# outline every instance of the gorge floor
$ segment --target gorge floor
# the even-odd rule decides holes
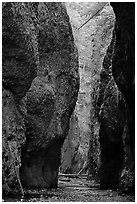
[[[59,184],[57,189],[48,190],[44,189],[30,190],[31,189],[25,190],[25,194],[24,198],[18,197],[16,197],[4,198],[3,201],[8,202],[134,202],[135,200],[134,196],[128,196],[124,194],[122,194],[118,191],[106,190],[102,190],[99,188],[99,184],[97,184],[94,180],[90,181],[89,181],[84,178],[72,178],[68,179],[64,178],[66,179],[59,179]]]

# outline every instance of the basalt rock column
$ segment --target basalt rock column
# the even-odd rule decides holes
[[[25,187],[57,187],[57,183],[58,169],[60,165],[61,158],[61,147],[68,133],[69,127],[69,120],[75,107],[79,86],[78,64],[77,51],[75,47],[71,28],[66,10],[62,3],[52,2],[38,4],[39,34],[38,38],[39,46],[39,52],[40,66],[38,70],[38,74],[25,98],[28,113],[26,121],[27,132],[26,130],[27,138],[26,144],[24,145],[22,157],[22,167],[21,172],[22,178],[22,182]]]
[[[32,81],[36,75],[37,66],[38,62],[38,55],[37,38],[36,29],[34,23],[34,19],[36,19],[34,10],[35,4],[31,3],[10,3],[6,2],[2,4],[2,65],[3,97],[2,103],[3,107],[2,111],[2,160],[3,158],[2,166],[3,194],[13,193],[17,193],[21,192],[21,187],[19,181],[20,180],[19,171],[21,164],[21,148],[24,143],[26,139],[25,134],[25,127],[24,118],[26,114],[26,110],[24,105],[21,100],[26,93],[30,87]]]

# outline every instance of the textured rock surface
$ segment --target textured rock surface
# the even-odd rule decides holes
[[[98,160],[99,156],[99,152],[97,147],[99,131],[99,124],[95,112],[97,89],[99,85],[99,75],[104,55],[109,44],[111,40],[111,34],[113,27],[114,14],[111,6],[108,3],[101,12],[90,21],[86,24],[80,29],[78,29],[81,25],[85,23],[88,18],[96,13],[105,3],[99,2],[67,2],[66,5],[68,13],[70,17],[73,33],[76,44],[78,48],[79,58],[80,85],[80,89],[79,91],[78,98],[74,112],[76,119],[72,118],[72,123],[70,123],[70,129],[69,135],[64,143],[64,147],[62,152],[63,158],[62,162],[61,171],[69,173],[86,173],[90,170],[90,174],[96,171],[97,166],[93,160]],[[78,126],[77,130],[74,126]],[[91,148],[89,151],[89,144]]]
[[[104,95],[105,90],[109,82],[112,78],[112,63],[113,51],[114,47],[115,39],[112,39],[112,40],[109,46],[108,47],[106,54],[104,58],[100,72],[100,77],[99,88],[99,92],[97,100],[97,105],[96,103],[97,109],[97,114],[98,116],[102,103],[103,103]]]
[[[57,178],[58,168],[60,164],[60,155],[61,147],[65,138],[68,133],[69,125],[69,119],[75,107],[79,85],[78,64],[77,51],[75,47],[69,19],[64,6],[62,3],[3,3],[3,85],[6,90],[4,90],[3,109],[3,176],[4,180],[3,187],[3,191],[6,187],[10,191],[16,184],[20,182],[20,172],[23,186],[40,187],[57,187]],[[25,108],[22,103],[26,103],[27,113]],[[37,76],[33,82],[32,81],[36,75],[37,70]],[[8,181],[12,188],[8,187]],[[21,170],[19,169],[22,161],[22,165]],[[12,181],[16,178],[16,183]],[[22,155],[20,151],[21,147]],[[24,96],[25,98],[21,101]],[[31,82],[32,85],[30,89]],[[15,161],[13,162],[13,157]],[[18,191],[21,186],[19,186]]]
[[[119,179],[122,167],[123,167],[124,159],[124,147],[122,139],[123,131],[124,131],[125,119],[125,107],[124,101],[121,94],[118,89],[116,83],[115,83],[113,78],[112,78],[105,89],[103,103],[101,107],[100,114],[100,122],[101,120],[100,129],[100,139],[99,137],[101,151],[101,155],[100,180],[100,184],[101,188],[111,188],[109,189],[117,188],[119,183]]]
[[[112,73],[112,64],[113,52],[115,40],[113,38],[107,50],[106,55],[104,58],[103,65],[100,74],[100,78],[99,95],[97,103],[97,107],[100,124],[99,138],[100,146],[100,180],[100,184],[101,188],[106,188],[104,189],[111,188],[109,189],[117,188],[118,186],[120,173],[124,160],[124,148],[122,140],[122,135],[124,130],[125,118],[125,106],[124,101],[120,92],[113,78]]]
[[[99,122],[101,123],[102,122],[100,117],[99,116],[100,109],[104,99],[104,93],[107,86],[109,82],[112,78],[112,72],[111,68],[113,51],[114,41],[113,39],[107,49],[106,54],[104,57],[100,71],[100,82],[99,80],[98,85],[96,84],[93,92],[91,95],[93,102],[92,101],[93,107],[92,106],[91,109],[91,133],[90,139],[88,156],[89,170],[89,174],[95,177],[96,180],[99,181],[100,173],[100,168],[102,164],[101,159],[101,145],[99,140],[100,136],[100,129],[102,129],[102,125],[101,128]],[[109,29],[112,31],[110,27]],[[106,145],[105,142],[104,145]],[[108,96],[109,98],[109,93]]]
[[[43,3],[3,3],[3,88],[3,190],[5,194],[11,192],[14,188],[14,192],[19,192],[21,188],[20,179],[21,172],[21,180],[24,187],[57,187],[57,177],[61,159],[61,147],[68,133],[69,127],[69,119],[74,109],[77,98],[79,84],[77,51],[74,45],[74,41],[68,15],[63,3],[53,2]],[[100,60],[104,51],[100,42],[104,41],[102,37],[96,39],[92,37],[93,42],[92,45],[98,44],[92,54],[93,58],[98,58],[93,62],[94,66],[91,72],[89,67],[85,62],[81,61],[80,72],[82,73],[84,84],[79,97],[79,102],[77,109],[81,115],[79,122],[81,139],[71,141],[73,152],[69,157],[74,157],[73,168],[78,167],[78,160],[84,167],[82,155],[86,158],[87,154],[83,153],[83,149],[87,149],[87,140],[90,132],[92,139],[89,144],[94,148],[88,152],[97,155],[95,163],[100,163],[100,179],[102,188],[117,188],[119,184],[121,189],[129,193],[134,193],[134,145],[135,109],[134,86],[135,82],[134,75],[134,53],[135,49],[134,24],[134,3],[111,3],[116,16],[116,20],[112,42],[115,41],[112,60],[112,50],[107,52],[107,56],[105,57],[101,74],[101,83],[98,103],[98,107],[101,107],[100,116],[100,134],[101,162],[98,161],[99,151],[98,137],[94,140],[98,132],[98,123],[95,119],[95,110],[96,94],[98,79],[98,73]],[[101,21],[98,27],[99,32],[104,32],[104,37],[106,33]],[[71,123],[70,136],[67,141],[69,144],[72,137],[73,126]],[[93,163],[94,157],[89,160],[91,168],[94,167]],[[113,78],[111,75],[111,59]],[[89,116],[91,116],[91,124],[89,123]],[[103,50],[100,54],[98,54],[98,50]],[[36,75],[37,68],[37,76],[33,82],[32,81]],[[27,111],[23,103],[25,100]],[[110,29],[112,25],[108,25],[110,33]],[[92,101],[89,98],[91,92]],[[72,160],[69,160],[72,168]],[[22,159],[22,166],[20,172],[21,161]],[[91,74],[92,72],[93,80],[91,80]],[[88,105],[92,103],[92,108]],[[74,144],[77,140],[79,144]],[[91,39],[91,33],[88,37]],[[87,58],[91,58],[89,54]],[[25,95],[25,99],[21,100]]]
[[[121,91],[124,96],[126,102],[127,116],[127,129],[125,132],[125,138],[124,138],[126,158],[125,167],[121,175],[121,188],[128,192],[133,193],[135,184],[134,177],[134,172],[135,164],[134,166],[135,158],[135,3],[134,2],[130,3],[111,3],[116,16],[116,21],[114,30],[114,34],[116,39],[112,64],[112,69],[114,78],[120,91]]]
[[[3,142],[2,144],[3,172],[2,176],[3,180],[3,194],[14,193],[20,192],[21,188],[20,183],[19,173],[19,169],[21,165],[21,146],[26,142],[25,133],[25,127],[24,118],[26,115],[26,110],[24,105],[21,101],[22,98],[26,93],[30,86],[33,79],[36,75],[37,63],[38,63],[37,50],[37,39],[36,31],[34,27],[34,23],[33,18],[35,18],[34,11],[33,13],[34,4],[28,3],[3,3],[2,6],[3,7],[2,14],[3,19],[2,22],[2,30],[3,28],[2,37],[2,65],[3,94],[3,98],[2,102],[3,106],[2,119],[2,129],[3,133],[2,138]]]
[[[8,90],[3,89],[3,97],[2,101],[3,105],[2,114],[2,134],[3,132],[2,139],[2,147],[3,167],[2,177],[3,179],[3,193],[5,194],[10,193],[14,188],[14,193],[16,193],[20,191],[20,187],[18,179],[19,169],[21,165],[21,147],[25,142],[25,126],[23,116],[20,111],[22,110],[22,106],[18,107],[17,106],[15,102],[13,94]]]
[[[98,103],[99,109],[101,105],[99,121],[100,119],[100,134],[101,156],[100,181],[101,188],[117,188],[118,186],[125,192],[134,194],[134,130],[135,126],[134,122],[135,118],[134,87],[134,47],[135,43],[134,38],[134,3],[111,3],[114,10],[116,16],[116,20],[111,43],[104,59],[102,72],[101,73],[101,77],[100,94],[98,99]]]
[[[2,18],[3,16],[2,23],[3,23],[2,28],[3,29],[2,36],[2,66],[3,86],[7,89],[11,90],[16,100],[20,100],[24,96],[28,90],[30,86],[32,81],[36,75],[36,72],[38,60],[37,53],[38,55],[37,38],[36,29],[34,25],[34,19],[36,18],[35,14],[33,10],[34,5],[30,3],[3,3]]]
[[[39,34],[38,38],[39,46],[39,52],[40,66],[38,70],[38,77],[33,82],[31,87],[26,96],[28,116],[26,120],[27,133],[27,140],[25,145],[23,148],[21,173],[23,185],[27,187],[56,187],[57,183],[58,167],[60,166],[61,156],[61,147],[68,133],[69,127],[69,119],[75,107],[79,86],[78,64],[77,51],[74,45],[74,41],[68,16],[62,3],[52,2],[46,3],[39,3],[38,7],[39,23]]]
[[[71,117],[70,123],[70,127],[69,132],[64,142],[62,150],[62,158],[60,170],[63,173],[79,173],[83,166],[85,159],[85,154],[86,154],[83,150],[83,148],[79,145],[81,145],[80,136],[80,130],[79,123],[77,115],[78,114],[74,111]]]

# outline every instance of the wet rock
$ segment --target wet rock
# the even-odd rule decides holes
[[[27,133],[27,139],[26,143],[22,149],[23,152],[22,157],[22,162],[21,175],[23,186],[28,187],[57,187],[58,166],[60,166],[61,156],[61,147],[68,133],[69,127],[69,120],[75,107],[79,86],[78,64],[77,51],[75,47],[71,28],[66,10],[62,3],[52,2],[46,3],[39,3],[38,7],[39,25],[39,34],[38,38],[39,46],[39,53],[40,65],[38,71],[38,77],[33,81],[32,85],[25,98],[27,106],[28,115],[26,121]]]

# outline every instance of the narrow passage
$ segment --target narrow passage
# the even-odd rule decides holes
[[[133,202],[135,201],[134,196],[128,196],[124,194],[122,194],[118,191],[106,190],[100,190],[99,185],[98,183],[97,183],[93,180],[88,181],[86,177],[76,178],[63,177],[59,178],[59,187],[56,189],[47,190],[45,189],[30,190],[26,190],[24,198],[18,197],[4,199],[3,201],[8,202],[36,202]]]

